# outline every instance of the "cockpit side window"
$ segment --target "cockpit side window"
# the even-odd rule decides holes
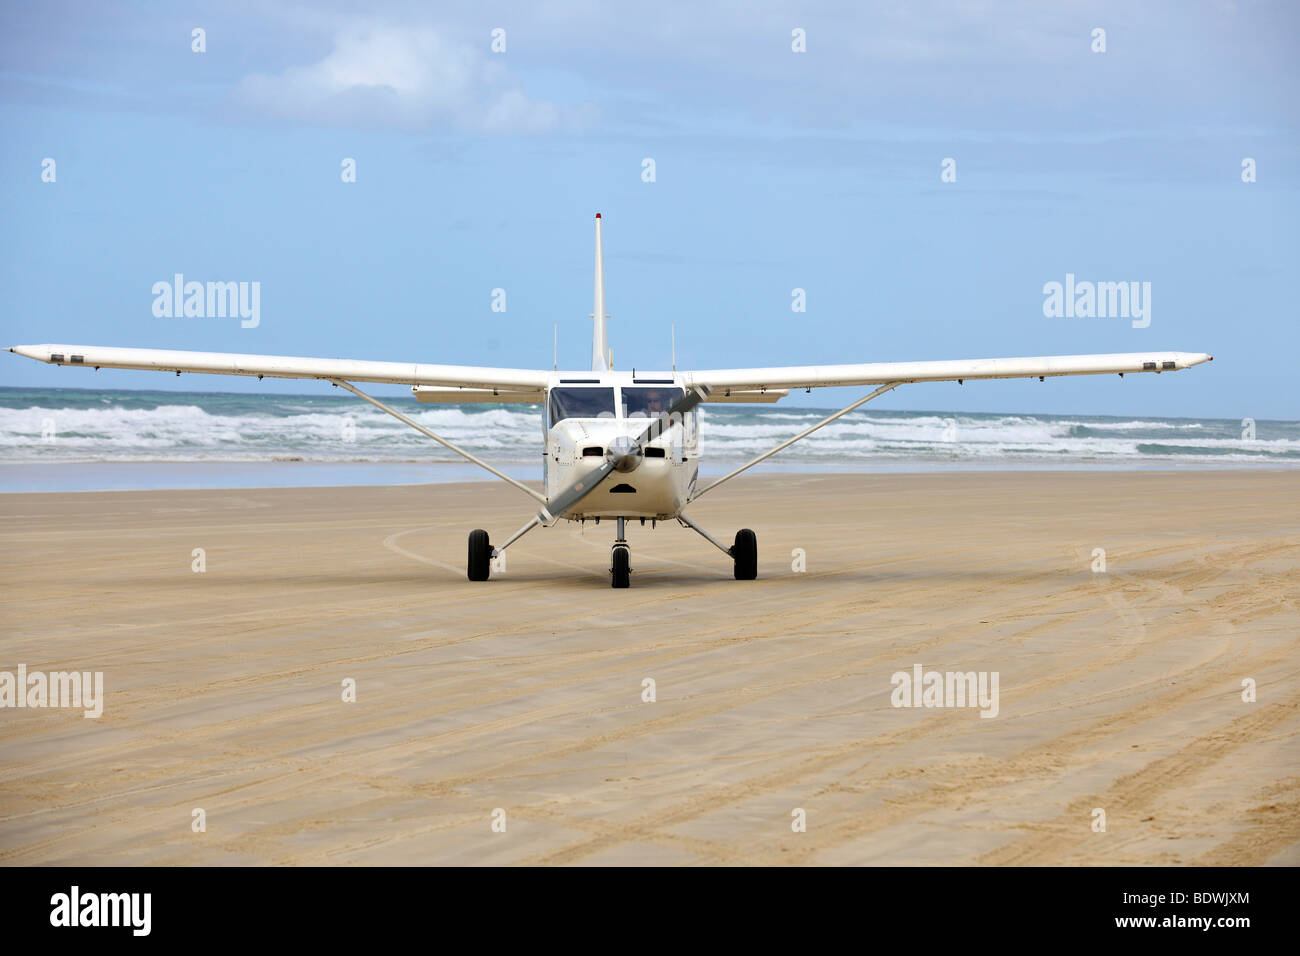
[[[672,386],[660,387],[625,387],[621,388],[623,408],[623,417],[628,418],[654,418],[669,410],[674,402],[682,397],[683,391],[680,387]]]
[[[557,387],[550,390],[550,418],[553,425],[567,418],[615,418],[614,389],[604,387],[583,387],[563,388]]]

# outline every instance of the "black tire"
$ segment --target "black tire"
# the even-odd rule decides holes
[[[629,552],[628,548],[620,546],[612,549],[611,587],[616,588],[628,588],[630,584]]]
[[[467,576],[470,581],[485,581],[489,579],[492,551],[488,534],[485,530],[475,529],[470,533],[468,541],[468,557]]]
[[[736,580],[754,580],[757,576],[757,558],[756,535],[751,529],[741,529],[736,533],[734,545],[731,551],[734,561],[734,575]]]

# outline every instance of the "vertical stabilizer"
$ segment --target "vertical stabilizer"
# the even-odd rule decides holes
[[[603,371],[608,369],[607,359],[608,348],[606,324],[605,299],[601,229],[601,213],[596,213],[595,275],[594,292],[592,366],[592,371]]]

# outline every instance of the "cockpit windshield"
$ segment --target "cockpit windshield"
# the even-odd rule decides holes
[[[568,418],[615,418],[614,392],[613,388],[603,387],[583,387],[565,388],[557,387],[550,390],[550,413],[552,425]]]
[[[653,418],[669,410],[674,402],[681,398],[683,393],[681,388],[673,386],[663,386],[661,387],[625,387],[621,388],[623,408],[623,417],[628,418]]]

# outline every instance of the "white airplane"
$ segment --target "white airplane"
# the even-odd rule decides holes
[[[741,528],[729,548],[686,516],[684,507],[744,471],[879,396],[905,383],[967,380],[1176,371],[1213,360],[1207,353],[1164,352],[686,371],[672,371],[614,370],[607,339],[600,213],[596,214],[594,329],[590,370],[572,371],[514,369],[68,345],[13,346],[9,351],[47,364],[108,368],[324,380],[347,390],[536,499],[542,505],[536,515],[500,545],[492,546],[487,532],[478,528],[468,535],[468,580],[487,581],[493,559],[535,527],[613,517],[617,524],[610,569],[613,588],[629,587],[629,550],[624,531],[626,520],[676,521],[698,533],[733,560],[736,580],[757,578],[756,534]],[[356,382],[410,385],[418,401],[430,403],[540,403],[543,420],[543,494],[512,478],[356,387]],[[701,402],[773,403],[786,396],[791,388],[877,386],[870,393],[703,487],[698,486],[699,450],[696,408]]]

